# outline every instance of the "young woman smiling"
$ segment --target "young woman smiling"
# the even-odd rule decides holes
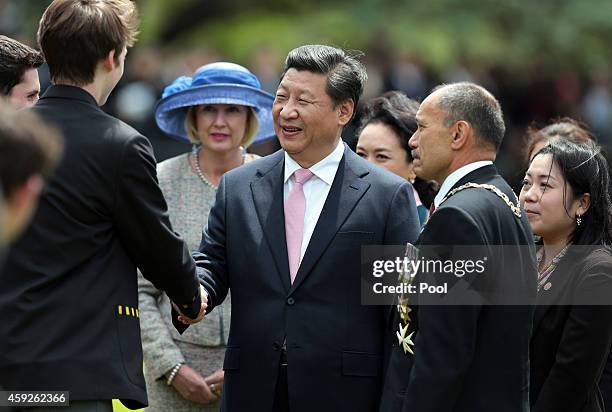
[[[533,412],[561,411],[565,412],[582,411],[594,412],[605,410],[598,384],[610,352],[612,341],[612,256],[610,249],[612,234],[608,165],[598,146],[593,143],[579,144],[558,138],[538,151],[533,157],[524,179],[520,199],[535,235],[540,236],[538,253],[539,271],[537,306],[534,319],[530,358],[531,375],[530,398]]]

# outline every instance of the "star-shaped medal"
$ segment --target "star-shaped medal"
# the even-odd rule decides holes
[[[402,346],[405,353],[409,353],[413,355],[415,354],[410,346],[414,346],[414,341],[413,343],[412,338],[414,331],[407,336],[406,335],[409,325],[410,324],[406,324],[403,328],[400,322],[399,326],[399,330],[395,333],[398,339],[398,344]]]

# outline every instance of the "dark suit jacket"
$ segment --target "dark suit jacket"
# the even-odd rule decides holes
[[[599,383],[599,387],[602,394],[606,411],[612,411],[612,350],[609,356],[601,378]]]
[[[406,181],[362,159],[345,147],[344,155],[298,272],[294,284],[290,283],[284,226],[283,193],[284,154],[282,150],[227,173],[222,179],[195,262],[207,272],[202,281],[209,294],[210,306],[220,305],[230,288],[232,295],[232,321],[224,364],[225,376],[223,406],[224,411],[271,411],[273,404],[281,347],[285,338],[287,347],[289,400],[291,412],[310,412],[323,408],[330,411],[369,412],[376,409],[380,398],[386,346],[384,328],[388,307],[361,305],[360,250],[362,245],[400,245],[416,239],[420,226],[411,187]]]
[[[423,305],[413,308],[415,355],[405,354],[395,339],[385,384],[381,411],[396,412],[463,411],[467,412],[494,411],[528,411],[528,353],[533,311],[533,306],[492,306],[483,301],[476,305],[448,306]],[[486,272],[478,275],[473,284],[475,290],[487,290],[492,293],[521,295],[523,300],[535,299],[536,287],[535,252],[531,230],[524,214],[519,220],[498,196],[485,189],[466,189],[449,198],[436,210],[424,228],[417,242],[419,246],[440,245],[441,256],[452,249],[452,245],[481,245],[493,255]],[[485,166],[466,175],[454,187],[470,182],[491,184],[496,186],[514,202],[515,197],[507,183],[499,176],[494,166]],[[526,245],[519,248],[504,248],[503,254],[489,245]],[[395,310],[390,327],[394,335],[400,321]]]
[[[549,290],[542,289],[538,294],[538,305],[535,313],[533,335],[531,343],[531,394],[532,412],[595,412],[604,411],[603,402],[597,385],[607,362],[612,342],[612,304],[612,257],[609,252],[589,246],[575,246],[570,249],[549,278],[551,286]],[[606,303],[602,306],[584,305]],[[575,301],[578,305],[568,306]]]
[[[159,288],[166,291],[175,302],[189,305],[188,311],[195,317],[200,300],[192,301],[199,288],[194,263],[184,242],[172,230],[168,219],[165,201],[157,184],[155,160],[149,142],[135,130],[100,109],[91,95],[79,88],[67,86],[51,86],[33,110],[62,131],[65,138],[65,153],[53,179],[48,183],[30,227],[11,249],[0,280],[0,384],[9,389],[32,390],[69,390],[71,400],[120,398],[133,406],[146,405],[147,401],[143,375],[138,306],[136,267]]]

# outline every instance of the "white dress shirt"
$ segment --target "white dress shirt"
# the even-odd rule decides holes
[[[308,181],[303,184],[303,190],[305,198],[305,215],[304,226],[300,257],[300,264],[302,260],[328,195],[340,163],[344,153],[344,144],[341,138],[337,146],[328,156],[309,168],[313,175]],[[285,152],[284,185],[284,201],[286,202],[288,195],[292,188],[295,180],[293,173],[302,167]]]
[[[479,161],[467,164],[461,167],[453,172],[446,178],[442,184],[438,193],[434,199],[435,208],[439,207],[442,200],[455,184],[465,176],[473,171],[486,166],[494,164],[489,160],[486,161]]]

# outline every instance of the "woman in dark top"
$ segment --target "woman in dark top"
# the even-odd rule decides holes
[[[391,91],[369,101],[364,109],[358,133],[358,140],[356,148],[356,153],[367,160],[380,166],[411,182],[412,183],[421,225],[423,225],[428,215],[428,211],[438,189],[438,184],[433,181],[428,181],[418,178],[413,170],[411,150],[408,144],[410,138],[417,128],[415,116],[420,104],[398,91]]]
[[[530,399],[533,412],[571,412],[575,411],[596,412],[605,411],[598,383],[607,362],[612,342],[612,232],[608,166],[600,148],[594,143],[579,144],[559,138],[538,151],[533,157],[523,183],[520,199],[535,234],[540,237],[538,253],[539,270],[538,289],[538,303],[535,314],[532,334],[530,367],[531,371]]]

